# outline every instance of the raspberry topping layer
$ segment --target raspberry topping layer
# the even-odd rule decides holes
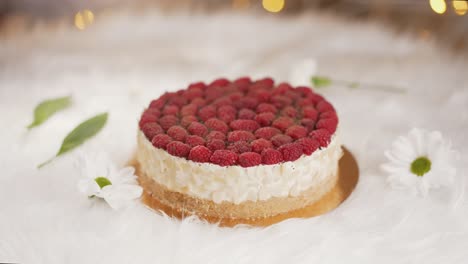
[[[151,102],[149,106],[143,113],[139,122],[140,129],[154,147],[166,150],[169,154],[197,162],[206,162],[224,166],[238,165],[244,167],[256,166],[261,164],[268,165],[297,160],[303,155],[310,155],[318,149],[327,147],[338,125],[338,118],[333,106],[309,87],[293,87],[286,83],[275,84],[271,77],[253,81],[248,76],[232,81],[222,78],[207,84],[200,82],[190,84],[187,89],[166,93]]]

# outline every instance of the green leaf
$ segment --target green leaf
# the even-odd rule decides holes
[[[94,179],[97,184],[98,184],[101,189],[105,187],[105,186],[112,185],[111,181],[105,177],[98,177]]]
[[[34,121],[26,128],[31,129],[42,124],[54,114],[59,111],[67,108],[72,104],[71,96],[66,96],[68,97],[63,97],[51,99],[46,100],[37,105],[34,111]]]
[[[58,156],[69,151],[82,144],[82,143],[96,134],[103,128],[107,121],[108,113],[102,113],[85,121],[79,125],[66,136],[59,151],[56,156]]]
[[[330,78],[323,76],[312,76],[311,78],[312,86],[313,84],[314,88],[318,88],[325,87],[331,85],[332,81]]]
[[[95,116],[83,122],[74,129],[67,135],[63,141],[61,146],[58,152],[54,157],[43,163],[37,167],[40,168],[54,160],[57,157],[67,152],[68,152],[82,144],[88,139],[95,135],[103,128],[107,121],[108,113],[102,113]]]

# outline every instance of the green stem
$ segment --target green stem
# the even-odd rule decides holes
[[[56,157],[55,155],[54,157],[53,157],[42,163],[37,166],[38,169],[40,169],[46,165],[52,162]]]
[[[342,80],[340,80],[332,79],[333,83],[346,86],[350,89],[359,89],[357,88],[364,89],[373,90],[377,89],[383,91],[402,94],[406,93],[406,89],[399,87],[392,86],[388,85],[377,84],[367,83],[361,83]]]

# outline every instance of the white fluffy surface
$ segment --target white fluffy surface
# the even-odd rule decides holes
[[[381,25],[351,22],[314,14],[298,18],[277,18],[222,14],[210,17],[178,15],[166,16],[150,11],[145,15],[115,15],[106,18],[96,17],[97,23],[84,33],[65,26],[54,32],[38,28],[32,33],[13,37],[0,42],[0,169],[0,262],[45,263],[363,263],[468,263],[468,203],[465,195],[468,139],[468,79],[466,58],[448,55],[431,43],[392,33]],[[78,171],[72,166],[76,153],[71,153],[38,171],[35,166],[53,155],[68,131],[81,121],[103,110],[110,111],[110,122],[99,135],[84,146],[85,150],[101,149],[110,152],[114,161],[124,164],[135,148],[137,116],[148,102],[166,90],[175,90],[192,81],[213,79],[219,76],[235,77],[248,74],[258,78],[268,74],[279,80],[287,80],[291,67],[310,57],[318,59],[318,72],[343,79],[408,86],[408,93],[400,95],[368,90],[351,90],[337,86],[321,91],[340,111],[344,144],[355,154],[361,169],[361,178],[356,190],[346,202],[332,213],[311,219],[292,219],[265,229],[234,228],[226,229],[189,219],[178,221],[157,214],[140,205],[124,211],[113,211],[105,204],[91,202],[77,191]],[[395,138],[415,126],[441,131],[461,153],[460,176],[451,190],[432,192],[424,199],[390,189],[379,166],[384,160],[383,153]],[[24,127],[31,121],[33,107],[42,99],[68,94],[74,95],[74,107],[55,116],[42,126],[28,133]]]

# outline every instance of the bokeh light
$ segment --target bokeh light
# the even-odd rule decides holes
[[[84,30],[90,25],[94,22],[94,15],[92,11],[86,9],[81,11],[80,11],[75,14],[74,23],[76,27],[80,30]]]
[[[279,12],[283,9],[285,4],[285,0],[263,0],[262,3],[264,9],[270,12],[275,13]]]
[[[468,2],[465,0],[455,0],[451,2],[453,3],[452,4],[456,14],[461,16],[466,14],[468,11]]]
[[[429,2],[431,7],[434,12],[438,14],[442,14],[446,12],[447,6],[445,0],[430,0]]]

